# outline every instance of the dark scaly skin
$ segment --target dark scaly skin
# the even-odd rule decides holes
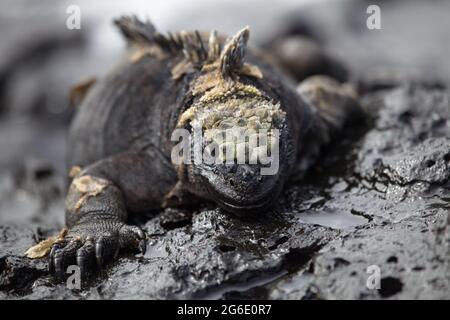
[[[70,130],[68,161],[69,166],[78,166],[83,169],[73,179],[66,199],[66,225],[69,231],[64,239],[54,245],[50,253],[50,269],[62,276],[67,266],[77,263],[84,275],[116,257],[120,250],[145,250],[145,234],[138,228],[126,224],[128,213],[137,213],[172,205],[184,205],[196,198],[212,202],[228,211],[241,212],[267,210],[277,197],[288,177],[299,176],[311,165],[321,146],[329,142],[333,134],[340,130],[355,109],[355,102],[338,84],[317,79],[304,82],[297,90],[295,83],[276,68],[261,54],[249,50],[245,55],[245,61],[259,69],[264,77],[259,78],[251,74],[238,74],[239,82],[257,88],[263,95],[280,104],[287,115],[281,127],[279,172],[273,176],[260,177],[258,165],[213,166],[195,165],[172,166],[170,156],[174,142],[170,141],[170,137],[178,122],[181,114],[200,98],[204,92],[193,94],[195,80],[204,72],[196,64],[207,58],[200,49],[191,49],[192,68],[174,77],[174,66],[184,61],[179,39],[172,42],[159,36],[151,24],[144,24],[133,18],[123,18],[118,23],[127,39],[145,49],[150,47],[159,49],[136,59],[123,61],[106,77],[97,81],[80,106]],[[242,65],[243,52],[235,50],[227,58],[227,64],[221,66],[223,77],[232,77]],[[202,35],[202,46],[208,46],[208,38]],[[242,49],[246,42],[239,38],[238,49]],[[334,107],[330,101],[342,102]],[[325,96],[326,104],[319,103]],[[225,39],[219,38],[223,47]],[[330,112],[329,107],[339,109]]]

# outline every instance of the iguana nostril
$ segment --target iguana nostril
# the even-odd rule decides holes
[[[245,166],[243,166],[239,168],[241,173],[242,173],[242,176],[246,178],[247,177],[253,174],[253,171],[249,168]]]
[[[228,173],[236,173],[237,171],[237,167],[239,167],[235,164],[226,164],[225,171]]]
[[[234,186],[234,180],[233,179],[229,179],[229,184],[232,186]]]
[[[263,177],[261,176],[259,177],[258,178],[258,182],[262,183],[263,181]]]

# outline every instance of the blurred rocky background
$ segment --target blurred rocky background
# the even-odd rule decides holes
[[[205,1],[87,1],[44,1],[2,0],[0,15],[0,197],[0,299],[198,298],[347,299],[450,298],[450,95],[448,89],[450,81],[450,2],[445,0],[417,1]],[[245,25],[251,26],[251,43],[273,50],[288,50],[277,45],[278,34],[287,33],[311,40],[329,56],[341,61],[347,68],[348,78],[360,91],[362,104],[371,117],[367,122],[349,128],[326,153],[301,184],[289,186],[274,211],[250,218],[236,217],[213,210],[202,209],[179,211],[150,212],[146,218],[133,221],[145,229],[150,236],[146,256],[125,256],[89,282],[82,290],[70,290],[47,273],[46,261],[25,259],[22,253],[30,246],[59,230],[64,225],[65,157],[66,132],[74,111],[68,100],[69,88],[85,79],[102,76],[124,52],[125,45],[111,23],[114,17],[131,13],[150,18],[161,31],[185,29],[217,29],[231,34]],[[366,9],[372,3],[381,7],[381,30],[368,30]],[[81,30],[66,29],[67,6],[77,4],[81,10]],[[380,267],[381,289],[367,288],[367,268],[372,265]]]

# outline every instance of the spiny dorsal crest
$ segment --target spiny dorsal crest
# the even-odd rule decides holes
[[[156,31],[156,29],[150,21],[143,22],[135,16],[123,16],[118,19],[114,20],[114,22],[119,28],[122,33],[129,43],[133,44],[144,45],[148,44],[153,45],[158,45],[162,49],[166,51],[172,52],[176,50],[179,50],[182,46],[181,40],[179,38],[169,34],[169,38],[163,35]]]
[[[195,69],[200,69],[205,65],[214,66],[219,69],[220,73],[224,79],[233,79],[237,78],[239,74],[246,74],[251,76],[260,77],[262,73],[254,66],[244,64],[245,53],[250,31],[248,26],[241,30],[234,36],[230,39],[226,41],[222,51],[216,29],[210,32],[207,48],[205,46],[204,40],[198,31],[192,32],[183,31],[165,36],[156,31],[156,29],[150,21],[143,22],[135,16],[125,16],[115,20],[115,23],[120,29],[122,33],[130,44],[158,46],[165,53],[173,53],[182,52],[186,60],[176,67],[176,79],[188,70],[190,65]]]
[[[229,78],[233,78],[239,71],[243,67],[244,63],[245,52],[249,36],[249,28],[248,26],[241,30],[225,44],[224,48],[220,56],[220,70],[222,75],[225,79]]]
[[[212,30],[210,33],[208,44],[208,62],[212,63],[218,59],[220,55],[220,46],[217,35],[217,30]]]
[[[183,49],[183,53],[186,59],[192,63],[196,66],[202,65],[207,58],[208,53],[204,47],[203,41],[199,32],[197,30],[193,33],[182,31],[180,32],[180,36],[182,40]]]

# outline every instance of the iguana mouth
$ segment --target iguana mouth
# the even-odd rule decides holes
[[[264,208],[268,206],[273,202],[274,198],[273,196],[269,196],[271,197],[266,197],[263,201],[251,204],[239,205],[233,204],[229,202],[223,201],[218,201],[219,206],[228,211],[235,212],[242,212],[244,211],[249,212]]]
[[[281,190],[281,183],[282,182],[278,181],[270,192],[268,192],[263,196],[251,202],[240,202],[227,199],[224,199],[223,195],[215,190],[215,189],[208,185],[207,186],[208,191],[213,195],[217,204],[223,209],[234,213],[251,212],[260,209],[266,208],[271,205],[278,196]]]

